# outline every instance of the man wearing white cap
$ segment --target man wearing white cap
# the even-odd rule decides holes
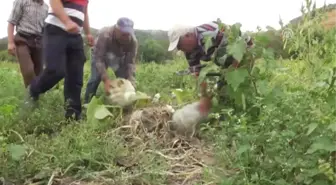
[[[211,23],[201,25],[196,27],[184,26],[176,26],[170,30],[169,29],[168,35],[170,43],[168,50],[169,51],[176,49],[183,51],[185,55],[191,69],[197,76],[200,69],[193,67],[200,64],[200,60],[205,61],[210,61],[213,54],[216,48],[218,48],[222,51],[219,53],[226,53],[227,40],[223,33],[223,30],[219,30],[219,25],[215,22],[209,22]],[[211,36],[213,41],[212,44],[206,52],[205,50],[205,43],[204,38],[207,36]],[[234,60],[232,56],[229,56],[226,62],[224,67],[228,67],[231,65],[238,66],[238,63]],[[252,40],[249,36],[246,40],[248,46],[253,46]],[[216,63],[219,57],[215,57],[215,61]]]

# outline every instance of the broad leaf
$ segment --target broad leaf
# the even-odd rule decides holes
[[[94,115],[96,119],[100,120],[104,119],[109,116],[112,116],[112,114],[104,105],[100,105],[96,108],[95,113]]]
[[[219,68],[216,64],[212,63],[210,64],[209,64],[200,71],[198,78],[198,88],[202,83],[203,81],[204,83],[205,78],[207,74],[207,73],[212,72],[218,72]]]
[[[136,108],[140,108],[145,107],[151,103],[151,100],[149,99],[143,98],[145,99],[140,99],[136,100],[135,106]]]
[[[152,98],[145,93],[138,91],[136,93],[136,98],[137,100],[144,99],[149,99]]]
[[[231,45],[228,46],[228,54],[233,56],[237,61],[238,62],[240,62],[243,58],[244,55],[246,51],[246,44],[244,40],[245,39],[237,39],[236,42]]]
[[[91,121],[94,117],[96,109],[100,104],[99,100],[94,96],[91,100],[87,107],[86,113],[88,122],[92,122]]]
[[[245,78],[249,76],[247,69],[243,68],[239,68],[231,71],[228,71],[225,75],[225,77],[228,83],[232,87],[234,91],[236,91],[240,84],[245,81]]]
[[[212,39],[212,37],[210,36],[206,36],[204,40],[205,40],[205,43],[204,48],[206,52],[213,44]]]
[[[333,144],[332,138],[327,137],[324,137],[317,139],[310,147],[307,152],[307,154],[311,154],[319,150],[322,150],[330,152],[335,151],[336,151],[336,146],[334,142]]]
[[[219,103],[217,98],[215,97],[213,97],[211,101],[212,103],[213,108],[214,107],[218,106]]]
[[[309,135],[317,128],[318,124],[314,123],[313,123],[308,126],[308,130],[306,134],[307,135]]]
[[[226,61],[227,61],[227,59],[228,55],[226,53],[225,55],[219,58],[218,58],[217,62],[222,66],[224,66]]]
[[[177,89],[173,90],[174,95],[175,94],[177,101],[178,104],[182,104],[184,101],[185,97],[189,96],[188,95],[188,91],[185,91],[180,89]]]
[[[25,154],[26,150],[26,146],[23,145],[11,144],[8,146],[8,150],[13,160],[20,160]]]
[[[232,25],[230,31],[231,29],[231,32],[235,38],[239,37],[240,35],[240,29],[242,25],[241,23],[234,23],[236,24]]]
[[[333,123],[329,125],[328,128],[329,129],[333,131],[334,132],[336,132],[336,123]]]
[[[249,150],[250,150],[250,145],[243,145],[239,146],[239,147],[237,151],[237,154],[240,155]]]

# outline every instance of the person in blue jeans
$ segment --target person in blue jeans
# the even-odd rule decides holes
[[[123,17],[124,18],[119,18],[116,24],[110,27],[105,27],[100,30],[94,47],[91,51],[91,71],[90,78],[88,82],[85,94],[84,101],[84,105],[90,102],[93,96],[95,96],[98,86],[102,80],[104,84],[105,93],[109,94],[110,85],[110,81],[107,75],[106,70],[108,66],[114,71],[117,78],[123,78],[129,80],[135,88],[135,60],[138,46],[133,27],[133,22],[131,19]]]
[[[31,102],[36,103],[40,95],[54,87],[60,80],[64,78],[64,89],[65,111],[65,115],[66,119],[72,119],[79,120],[81,117],[81,89],[83,85],[83,69],[86,58],[84,52],[84,45],[82,37],[80,33],[81,28],[83,28],[90,46],[93,46],[94,42],[93,38],[90,33],[87,5],[88,5],[88,0],[50,0],[51,11],[45,21],[46,24],[44,28],[43,39],[43,60],[46,65],[42,73],[36,78],[32,82],[28,88],[29,96],[27,103]]]

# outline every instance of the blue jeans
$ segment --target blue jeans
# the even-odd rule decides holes
[[[90,102],[92,98],[92,97],[96,95],[96,92],[101,81],[101,73],[100,75],[96,67],[96,62],[95,62],[93,53],[91,51],[91,71],[89,80],[87,84],[86,90],[84,98],[84,103],[86,104]],[[116,70],[114,70],[116,78],[126,78],[126,72],[127,72],[124,65],[122,65],[122,60],[123,62],[124,57],[118,57],[112,56],[109,61],[108,59],[108,64],[106,64],[106,68],[110,66],[113,70],[112,66],[114,65],[112,64],[120,64],[119,68]]]

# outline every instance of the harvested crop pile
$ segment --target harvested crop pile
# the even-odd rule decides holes
[[[199,181],[203,171],[203,167],[214,163],[211,152],[211,148],[209,146],[205,146],[197,139],[187,140],[186,138],[174,137],[170,134],[169,127],[169,122],[172,116],[172,112],[167,106],[160,106],[158,107],[150,107],[135,111],[125,119],[123,124],[118,129],[119,134],[123,135],[128,146],[132,145],[132,148],[138,148],[137,152],[142,152],[154,154],[164,160],[167,165],[166,171],[158,172],[160,171],[152,172],[158,175],[166,176],[166,180],[165,184],[177,185],[190,184],[194,184]],[[153,150],[154,147],[157,150]]]

